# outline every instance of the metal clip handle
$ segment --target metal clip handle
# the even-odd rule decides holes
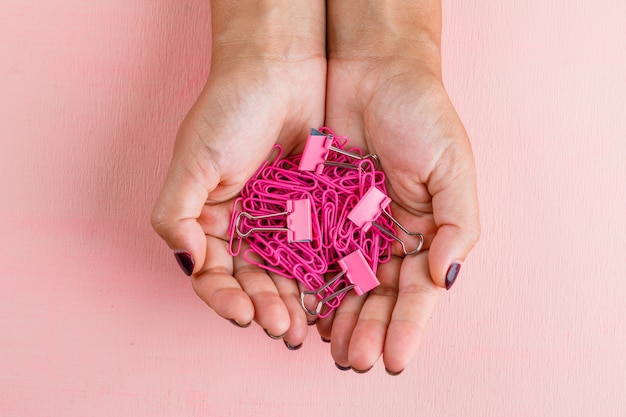
[[[338,261],[339,266],[343,270],[337,274],[328,282],[316,290],[312,291],[301,291],[301,302],[302,306],[307,313],[311,315],[318,315],[321,311],[324,305],[344,293],[354,289],[355,293],[360,296],[368,292],[379,285],[380,283],[360,250],[356,250]],[[338,290],[319,301],[314,311],[305,306],[305,298],[308,294],[316,296],[324,291],[330,286],[340,279],[344,274],[350,284]]]
[[[310,242],[312,238],[311,213],[311,202],[307,199],[299,200],[287,200],[286,208],[286,212],[275,213],[255,216],[243,211],[238,214],[235,221],[235,230],[240,238],[247,238],[251,233],[272,231],[281,232],[288,232],[288,243],[297,242]],[[242,231],[240,227],[241,219],[245,217],[251,220],[257,220],[278,217],[280,216],[286,216],[286,227],[253,227],[246,231]]]
[[[333,146],[334,138],[331,134],[325,134],[315,129],[311,129],[300,160],[299,166],[299,170],[304,171],[314,171],[318,174],[322,174],[324,165],[336,166],[353,169],[358,169],[358,166],[332,161],[327,161],[329,152],[332,151],[357,160],[372,159],[377,163],[379,158],[374,154],[361,155],[350,152],[337,147]]]
[[[417,232],[411,232],[396,220],[387,210],[392,200],[384,193],[376,187],[371,187],[357,204],[350,212],[347,217],[366,233],[373,225],[384,234],[400,243],[404,256],[414,255],[420,252],[423,246],[424,238],[422,234]],[[387,229],[375,221],[379,217],[384,214],[407,235],[418,237],[419,241],[417,248],[411,251],[407,251],[405,243],[397,236],[392,231]]]

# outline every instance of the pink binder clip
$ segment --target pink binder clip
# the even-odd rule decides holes
[[[376,187],[371,187],[365,194],[359,202],[350,212],[347,217],[366,233],[373,225],[384,234],[400,243],[405,256],[417,254],[421,249],[425,240],[421,233],[414,232],[410,232],[395,219],[387,210],[387,208],[391,202],[390,198]],[[383,213],[396,225],[405,233],[410,236],[415,236],[419,238],[419,244],[415,250],[408,252],[406,249],[405,243],[391,231],[380,225],[376,221]]]
[[[315,129],[311,129],[311,133],[309,135],[299,163],[299,170],[304,171],[314,171],[318,174],[322,173],[324,165],[330,165],[356,169],[357,166],[339,162],[326,161],[330,151],[332,151],[351,158],[359,160],[370,158],[377,161],[378,157],[374,154],[361,155],[346,151],[340,148],[333,146],[334,136],[330,134],[325,134]]]
[[[305,291],[301,292],[301,303],[306,312],[311,315],[318,315],[325,304],[342,294],[354,289],[355,293],[360,296],[366,293],[380,284],[365,258],[360,250],[356,250],[350,254],[340,259],[338,263],[342,270],[337,274],[328,282],[316,290],[312,291]],[[324,291],[345,275],[350,284],[334,292],[317,303],[315,310],[308,309],[305,304],[305,297],[308,295],[318,295]]]
[[[248,213],[243,211],[238,214],[235,221],[235,229],[239,237],[244,238],[255,232],[266,232],[270,231],[287,232],[287,239],[289,243],[296,242],[310,242],[312,238],[311,211],[311,202],[307,199],[302,199],[298,200],[286,200],[286,211],[278,213],[254,216]],[[242,217],[254,220],[273,218],[279,216],[286,216],[286,227],[253,227],[245,232],[241,230],[240,225]]]

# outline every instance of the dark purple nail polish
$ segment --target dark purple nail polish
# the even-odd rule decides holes
[[[234,325],[240,328],[246,328],[250,326],[251,324],[251,322],[248,323],[244,325],[240,324],[240,323],[233,319],[229,319],[230,322]]]
[[[347,367],[342,366],[335,362],[335,366],[340,370],[343,371],[347,371],[351,369],[351,366],[345,366]]]
[[[386,373],[392,376],[397,376],[401,374],[404,370],[404,369],[401,370],[397,372],[390,371],[389,369],[385,368]]]
[[[460,271],[461,265],[462,264],[456,262],[451,264],[446,274],[445,284],[446,286],[446,290],[449,290],[452,286],[456,280]]]
[[[189,252],[183,250],[181,251],[175,251],[174,254],[178,264],[183,271],[187,276],[191,276],[194,268],[195,262],[192,256]]]
[[[323,337],[321,337],[321,340],[325,343],[330,343],[331,341],[330,339],[326,339]]]
[[[303,345],[303,343],[299,343],[301,344],[295,346],[290,344],[286,341],[284,341],[285,346],[290,350],[293,351],[300,349]]]
[[[284,338],[286,334],[286,332],[279,336],[275,336],[269,333],[268,330],[264,329],[265,332],[267,336],[274,340],[279,340]]]
[[[316,324],[317,323],[317,319],[316,317],[313,321],[307,322],[308,326],[312,326]]]
[[[352,369],[355,373],[362,374],[369,372],[373,367],[372,365],[371,367],[365,370],[359,370],[355,368],[352,367]]]

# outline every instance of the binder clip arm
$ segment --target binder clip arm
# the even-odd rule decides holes
[[[301,305],[306,312],[311,315],[318,315],[321,311],[324,305],[342,294],[354,289],[355,293],[360,296],[381,284],[380,283],[360,250],[356,250],[338,261],[339,266],[341,267],[342,271],[335,275],[332,279],[316,290],[301,292]],[[308,308],[305,303],[305,297],[308,295],[318,295],[324,291],[345,275],[350,284],[332,293],[318,302],[314,310]]]
[[[346,150],[333,146],[334,136],[330,134],[325,134],[315,129],[311,129],[311,133],[309,135],[303,151],[299,165],[300,171],[314,171],[318,174],[322,173],[324,165],[344,167],[342,168],[358,169],[357,166],[345,163],[332,161],[327,161],[329,152],[332,151],[356,160],[371,159],[378,165],[378,157],[374,154],[361,155],[346,151]]]
[[[235,231],[240,238],[246,238],[251,234],[257,232],[288,232],[288,243],[297,242],[310,242],[312,238],[311,213],[311,202],[307,199],[299,200],[287,200],[286,211],[282,212],[255,216],[243,211],[238,214],[235,221]],[[241,226],[241,221],[243,217],[252,220],[257,220],[277,217],[286,215],[286,227],[252,227],[246,231],[242,231]]]
[[[390,198],[376,187],[372,187],[365,193],[363,197],[351,211],[348,215],[348,219],[354,223],[365,232],[369,231],[373,225],[385,235],[397,241],[401,245],[404,256],[414,255],[420,252],[424,243],[424,236],[420,233],[410,231],[396,220],[387,210],[391,202]],[[407,235],[417,237],[420,241],[414,250],[408,251],[403,240],[398,237],[391,231],[381,225],[376,221],[383,213]]]

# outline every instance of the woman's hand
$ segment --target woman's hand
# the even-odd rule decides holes
[[[395,218],[409,230],[422,233],[426,239],[420,254],[405,257],[397,244],[390,262],[380,266],[377,273],[381,285],[365,296],[348,295],[330,318],[317,321],[321,336],[331,340],[331,353],[340,369],[351,367],[358,372],[369,370],[382,354],[387,372],[394,374],[401,372],[415,354],[442,288],[450,288],[457,277],[461,265],[479,237],[479,224],[474,161],[468,137],[452,105],[441,80],[437,21],[440,11],[434,1],[421,3],[422,10],[417,6],[394,4],[373,0],[366,6],[348,0],[329,3],[329,42],[328,85],[326,103],[326,125],[369,153],[377,154],[388,181],[388,193],[394,202],[391,206]],[[416,240],[398,232],[410,251],[417,246]],[[430,13],[431,19],[423,25],[420,19]]]
[[[255,320],[270,336],[283,337],[288,346],[299,346],[307,335],[306,316],[300,307],[299,292],[295,281],[270,275],[265,270],[245,262],[241,256],[232,257],[228,251],[228,230],[233,201],[245,183],[269,154],[273,144],[281,144],[289,154],[306,136],[311,126],[318,126],[323,122],[326,73],[324,4],[317,1],[275,1],[243,2],[213,0],[212,4],[213,40],[211,71],[206,86],[180,128],[167,178],[152,215],[153,227],[173,251],[183,271],[191,276],[193,287],[199,296],[221,316],[244,328]]]

